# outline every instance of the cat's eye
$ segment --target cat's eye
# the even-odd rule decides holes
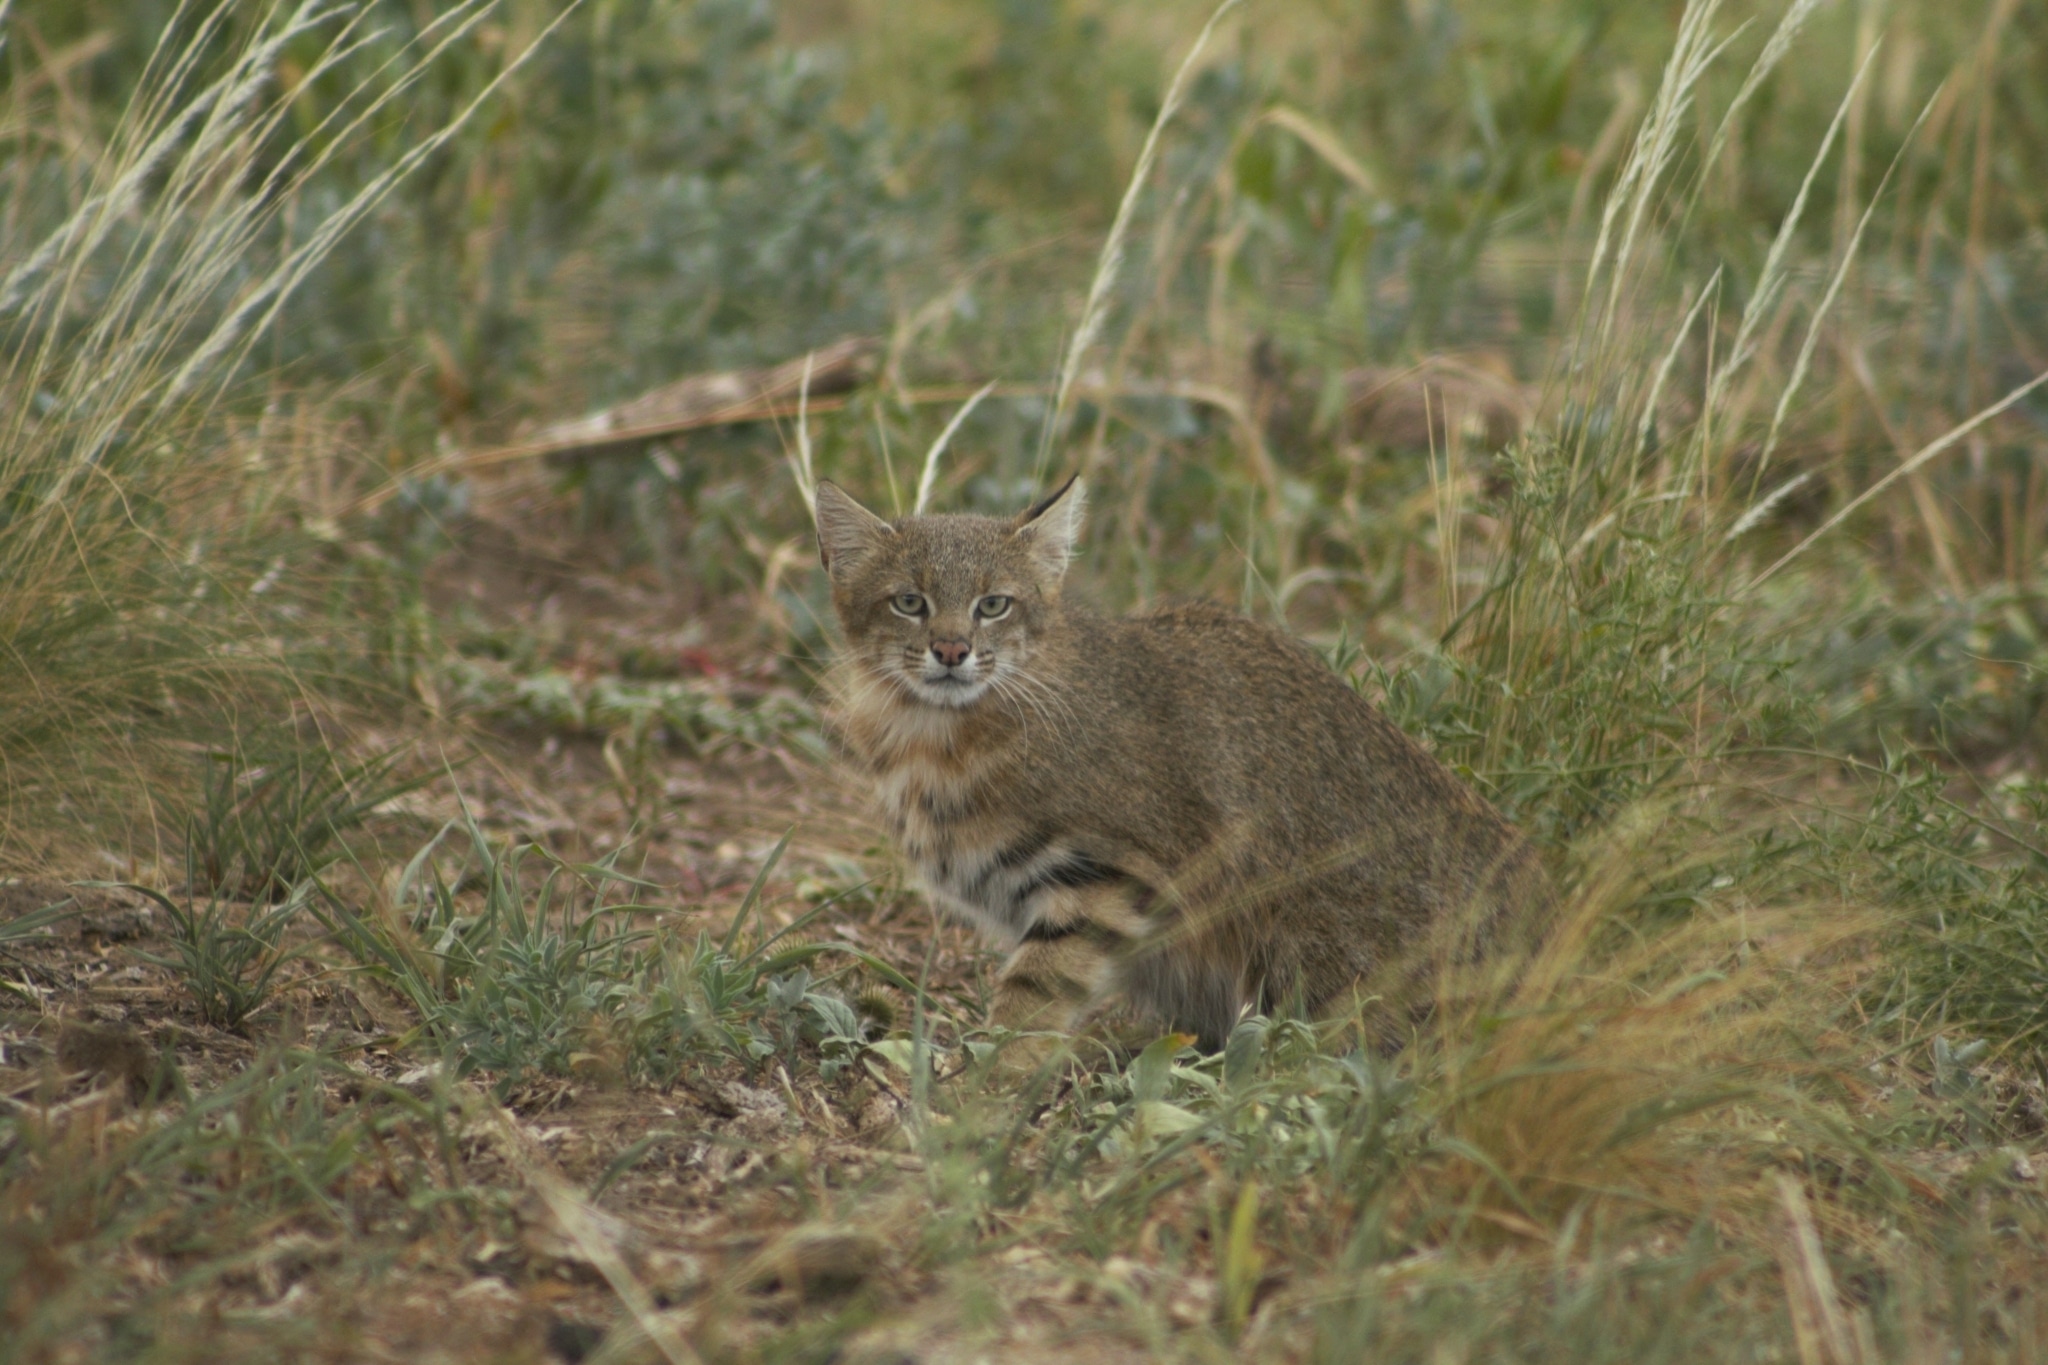
[[[976,614],[981,620],[992,621],[1007,615],[1011,608],[1013,599],[1003,595],[989,595],[981,599],[976,606]]]
[[[891,601],[892,610],[901,616],[915,618],[925,614],[927,607],[926,599],[922,594],[914,592],[906,592],[895,595]]]

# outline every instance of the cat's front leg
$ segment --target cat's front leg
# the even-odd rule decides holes
[[[1041,894],[1031,926],[998,975],[990,1023],[1021,1034],[1065,1034],[1086,1010],[1116,988],[1120,962],[1143,927],[1133,884],[1117,881],[1079,887],[1060,887]],[[1014,1065],[1034,1066],[1058,1046],[1056,1039],[1044,1037],[1014,1041],[1004,1053]]]

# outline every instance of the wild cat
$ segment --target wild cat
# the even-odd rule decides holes
[[[1370,705],[1302,643],[1215,605],[1187,605],[1110,619],[1068,605],[1061,591],[1083,516],[1083,485],[1074,479],[1013,519],[946,514],[882,520],[829,481],[816,486],[816,527],[844,644],[832,689],[842,737],[870,776],[895,837],[936,903],[1011,950],[998,979],[991,1021],[1011,1028],[1061,1030],[1117,992],[1215,1048],[1247,1010],[1330,1010],[1358,988],[1457,939],[1467,945],[1507,914],[1543,898],[1543,874],[1529,845],[1481,798]]]

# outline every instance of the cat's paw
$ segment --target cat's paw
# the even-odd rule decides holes
[[[1043,1031],[1018,1031],[992,1023],[986,1041],[974,1048],[984,1075],[1006,1086],[1021,1086],[1041,1077],[1049,1082],[1062,1072],[1072,1055],[1072,1040],[1063,1034]]]

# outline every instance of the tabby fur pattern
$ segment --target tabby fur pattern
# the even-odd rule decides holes
[[[937,905],[1010,950],[997,982],[993,1022],[1017,1029],[1068,1029],[1088,1008],[1121,994],[1215,1047],[1245,1013],[1290,1007],[1323,1013],[1451,951],[1470,956],[1518,913],[1546,901],[1543,874],[1530,847],[1486,802],[1364,700],[1304,644],[1213,604],[1183,605],[1112,619],[1070,606],[1061,591],[1082,520],[1083,488],[1073,481],[1013,519],[941,514],[882,520],[829,481],[816,487],[817,529],[844,645],[831,685],[836,728],[869,778],[895,838]]]

